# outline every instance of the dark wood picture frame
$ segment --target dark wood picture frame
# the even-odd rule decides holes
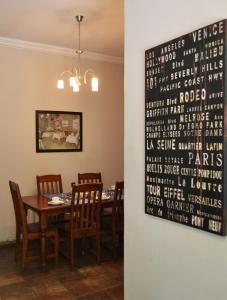
[[[74,152],[74,151],[78,152],[82,151],[82,113],[80,112],[59,111],[35,110],[36,120],[36,152]]]

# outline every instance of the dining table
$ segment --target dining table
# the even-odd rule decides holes
[[[44,271],[46,268],[46,242],[47,238],[46,233],[48,226],[48,218],[52,215],[56,216],[57,215],[63,214],[70,211],[70,209],[71,201],[68,201],[68,199],[64,199],[64,202],[59,205],[51,205],[49,204],[51,199],[48,195],[34,195],[30,196],[23,196],[22,199],[24,205],[26,210],[30,209],[31,210],[37,213],[39,217],[39,222],[41,233],[41,264]],[[109,208],[113,207],[113,197],[102,197],[101,206],[101,208]]]

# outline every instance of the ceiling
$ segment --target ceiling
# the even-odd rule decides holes
[[[8,38],[14,38],[27,41],[34,42],[75,49],[77,45],[78,29],[78,25],[75,19],[75,15],[84,15],[84,19],[81,25],[81,49],[102,54],[119,57],[123,57],[124,43],[123,23],[124,24],[123,0],[0,0],[0,36]]]

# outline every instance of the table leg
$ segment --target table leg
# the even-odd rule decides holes
[[[40,221],[41,237],[41,258],[42,268],[45,272],[46,268],[46,235],[47,225],[46,214],[44,211],[40,216]]]

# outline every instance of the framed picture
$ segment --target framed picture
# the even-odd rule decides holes
[[[36,152],[63,152],[82,151],[82,112],[50,111],[36,110]]]
[[[226,235],[227,216],[226,212],[227,204],[227,154],[226,150],[227,142],[227,83],[226,79],[227,61],[227,20],[222,20],[209,25],[147,50],[145,54],[145,212],[151,215],[219,235]]]

